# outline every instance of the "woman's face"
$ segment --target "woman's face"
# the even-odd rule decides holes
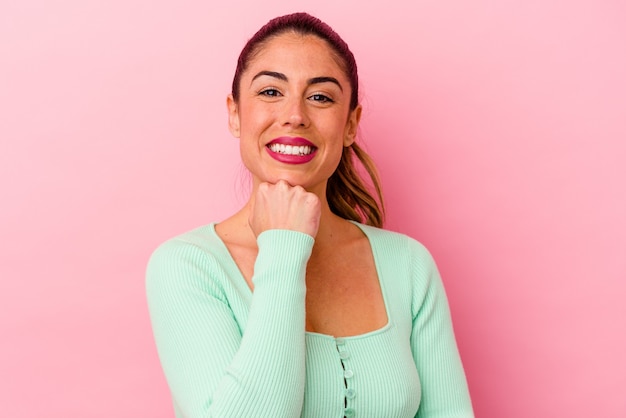
[[[299,185],[321,196],[325,196],[326,183],[340,161],[343,147],[348,146],[354,141],[361,112],[361,108],[350,111],[351,88],[349,81],[326,42],[315,36],[286,33],[269,40],[251,61],[240,79],[240,99],[236,104],[231,96],[228,97],[229,127],[234,136],[240,138],[240,149],[242,160],[252,174],[255,188],[260,182],[274,183],[282,179],[293,185]]]

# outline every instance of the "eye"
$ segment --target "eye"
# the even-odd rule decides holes
[[[258,93],[258,94],[262,96],[271,97],[278,97],[282,95],[277,89],[273,88],[267,88],[262,90]]]
[[[325,95],[321,94],[313,94],[308,98],[316,102],[325,103],[333,103],[334,101],[332,99]]]

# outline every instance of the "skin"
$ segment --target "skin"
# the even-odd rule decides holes
[[[359,228],[332,213],[325,196],[327,182],[339,163],[343,148],[354,142],[361,114],[361,106],[351,111],[349,107],[351,90],[349,81],[326,42],[314,36],[286,33],[270,40],[249,64],[241,79],[239,101],[228,95],[227,102],[230,132],[240,141],[241,158],[251,174],[253,188],[249,201],[240,211],[216,226],[216,230],[225,243],[251,289],[254,262],[258,251],[255,238],[264,231],[271,229],[286,229],[307,233],[316,239],[312,254],[307,265],[306,330],[337,336],[357,335],[380,328],[388,322],[369,242]],[[265,146],[275,138],[284,136],[304,137],[318,148],[313,159],[305,164],[288,164],[272,159]]]

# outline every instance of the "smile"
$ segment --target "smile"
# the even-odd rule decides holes
[[[266,145],[266,149],[269,155],[275,160],[285,164],[304,164],[310,162],[315,156],[317,152],[317,147],[311,142],[305,138],[299,137],[282,136],[274,139]]]
[[[272,143],[267,146],[272,152],[280,154],[287,155],[305,156],[311,154],[313,151],[313,147],[305,145],[304,146],[288,145],[277,143]]]

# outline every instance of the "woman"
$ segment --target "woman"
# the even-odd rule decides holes
[[[371,196],[353,165],[354,155],[365,166],[382,202],[373,164],[355,142],[361,112],[356,65],[348,46],[329,26],[309,15],[301,13],[275,18],[258,31],[242,50],[227,103],[230,132],[240,140],[241,158],[252,176],[252,193],[245,207],[226,220],[190,231],[161,245],[150,259],[147,274],[147,292],[156,343],[178,417],[461,417],[473,417],[464,374],[453,334],[446,298],[435,264],[423,246],[408,237],[380,229],[383,217],[378,201]]]

